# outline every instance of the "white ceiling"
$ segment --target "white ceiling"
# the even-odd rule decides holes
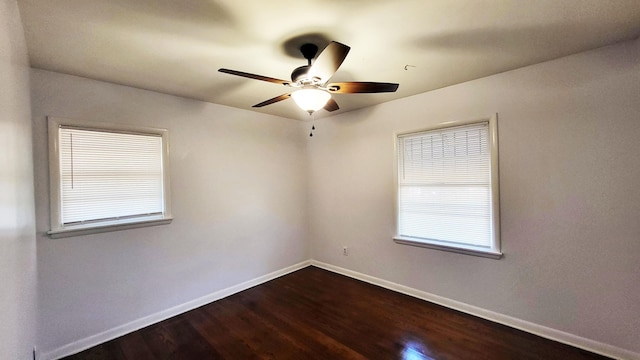
[[[288,80],[292,69],[307,63],[297,49],[303,42],[314,41],[322,49],[331,39],[352,46],[349,55],[331,81],[365,81],[396,82],[400,84],[397,93],[377,94],[333,94],[341,109],[335,112],[317,111],[316,118],[327,116],[435,89],[633,38],[640,36],[640,0],[408,0],[394,1],[372,0],[18,0],[25,31],[30,60],[33,67],[75,75],[296,119],[305,119],[309,116],[290,99],[258,109],[250,106],[288,91],[281,85],[238,77],[217,72],[222,67]]]

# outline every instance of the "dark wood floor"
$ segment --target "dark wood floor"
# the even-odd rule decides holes
[[[408,360],[437,359],[607,359],[597,355],[378,287],[313,267],[309,267],[140,330],[66,358],[67,360],[96,359],[142,360],[147,359],[401,359]]]

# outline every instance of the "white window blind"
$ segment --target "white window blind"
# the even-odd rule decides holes
[[[131,134],[68,128],[61,128],[59,132],[60,141],[61,209],[62,224],[68,224],[163,214],[162,140],[161,136]]]
[[[54,238],[81,235],[155,225],[168,224],[172,221],[169,185],[169,159],[168,130],[48,117],[50,185],[50,207],[51,229],[48,234]]]
[[[492,165],[489,121],[467,125],[445,128],[398,136],[398,236],[447,246],[494,251],[495,247],[492,195]]]

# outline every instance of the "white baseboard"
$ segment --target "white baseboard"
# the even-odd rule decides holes
[[[276,271],[242,283],[201,297],[196,299],[154,314],[144,317],[92,336],[71,343],[49,352],[43,353],[38,358],[42,360],[53,360],[74,354],[97,345],[172,317],[234,294],[282,276],[311,265],[311,260],[308,260]]]
[[[640,360],[640,354],[635,352],[581,337],[568,333],[498,313],[457,301],[395,283],[361,273],[311,259],[311,265],[385,288],[404,294],[440,305],[498,323],[530,333],[552,340],[616,359],[623,360]]]

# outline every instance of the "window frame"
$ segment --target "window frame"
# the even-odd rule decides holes
[[[158,225],[169,224],[173,219],[171,209],[170,184],[170,161],[169,157],[170,151],[168,130],[156,128],[125,125],[103,122],[95,122],[54,117],[48,115],[48,138],[49,176],[50,214],[50,230],[46,233],[52,238],[59,238],[99,233]],[[153,136],[159,136],[162,140],[163,200],[164,212],[159,215],[87,223],[85,224],[63,225],[62,220],[61,208],[62,204],[61,184],[59,131],[61,127],[73,128],[83,130]]]
[[[492,116],[475,120],[467,121],[453,121],[441,123],[433,126],[416,130],[394,133],[394,192],[395,200],[394,204],[395,208],[394,217],[396,234],[393,238],[394,242],[399,244],[415,246],[464,254],[489,258],[494,259],[500,259],[503,255],[501,248],[500,229],[499,159],[497,114],[493,114]],[[493,232],[492,243],[490,248],[484,248],[470,245],[460,244],[453,244],[438,240],[404,236],[399,235],[399,188],[399,140],[400,137],[418,133],[468,125],[478,124],[488,122],[491,176],[491,192],[492,220]]]

